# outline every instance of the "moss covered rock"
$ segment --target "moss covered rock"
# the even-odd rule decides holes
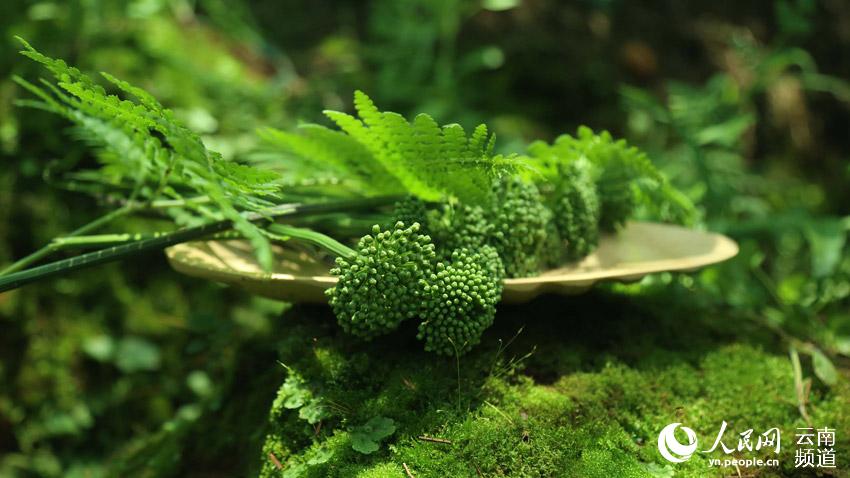
[[[298,307],[283,318],[291,333],[281,346],[281,379],[297,374],[303,395],[319,401],[321,412],[311,424],[300,407],[285,408],[277,402],[271,416],[270,431],[263,455],[263,477],[404,477],[406,466],[416,477],[719,476],[736,470],[708,466],[708,458],[749,457],[779,458],[780,466],[745,470],[763,476],[795,476],[793,438],[796,427],[806,426],[798,410],[791,365],[783,349],[766,341],[760,329],[743,326],[733,335],[724,319],[697,313],[686,297],[631,296],[601,292],[578,298],[547,298],[522,307],[503,307],[493,328],[484,333],[481,346],[459,359],[435,357],[415,346],[413,330],[403,329],[369,344],[353,340],[334,329],[332,317],[325,308]],[[712,446],[723,420],[728,423],[723,443],[736,447],[738,434],[752,427],[754,436],[775,426],[781,430],[783,445],[778,457],[769,452],[698,453],[685,463],[672,464],[661,458],[656,445],[659,431],[669,423],[680,422],[696,431],[701,451]],[[850,430],[850,387],[845,376],[832,390],[816,383],[808,406],[815,426],[835,428],[840,436]],[[362,453],[352,444],[352,434],[375,418],[393,420],[393,433],[379,440],[373,453]],[[850,463],[850,453],[837,447],[837,462]],[[271,449],[280,467],[267,457]]]

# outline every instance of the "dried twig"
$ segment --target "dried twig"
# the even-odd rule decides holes
[[[276,467],[278,469],[283,469],[283,466],[276,456],[273,453],[269,452],[268,455],[269,458]]]
[[[408,478],[415,478],[411,471],[406,463],[402,463],[404,470]]]
[[[452,444],[452,441],[446,439],[430,437],[424,435],[416,437],[420,440],[430,442],[445,444]]]

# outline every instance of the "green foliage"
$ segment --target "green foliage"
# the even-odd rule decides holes
[[[57,81],[56,85],[46,82],[42,88],[19,78],[19,84],[34,94],[40,100],[23,102],[28,106],[39,108],[61,115],[78,126],[88,141],[98,148],[101,167],[97,174],[88,176],[125,196],[126,201],[150,202],[163,198],[178,200],[194,197],[206,197],[216,205],[216,210],[201,202],[183,201],[181,207],[168,208],[167,212],[180,224],[195,224],[206,221],[226,219],[233,221],[234,228],[251,240],[260,263],[269,268],[272,260],[269,240],[239,211],[260,211],[269,206],[278,188],[274,183],[278,175],[225,161],[220,154],[207,149],[199,136],[184,126],[173,113],[142,89],[107,74],[102,77],[126,96],[125,100],[111,94],[86,75],[62,61],[47,57],[19,38],[25,49],[21,53],[46,67]]]
[[[551,145],[537,140],[528,147],[529,154],[546,179],[556,184],[564,178],[562,167],[585,157],[593,167],[593,176],[598,193],[600,206],[599,226],[604,230],[610,231],[622,226],[638,207],[645,207],[657,217],[678,222],[691,222],[694,218],[693,205],[680,193],[674,189],[652,163],[646,154],[622,140],[615,140],[607,131],[597,134],[587,127],[581,127],[575,137],[568,135],[559,136]]]
[[[178,277],[156,255],[0,295],[0,433],[0,475],[14,477],[253,475],[262,462],[265,477],[401,477],[405,462],[415,476],[706,476],[716,472],[694,458],[684,465],[669,465],[653,451],[657,428],[676,417],[710,437],[724,418],[735,431],[779,425],[787,439],[802,422],[786,359],[789,341],[801,352],[803,384],[816,376],[804,401],[814,424],[850,430],[846,357],[850,352],[847,135],[842,132],[848,101],[847,10],[838,2],[776,0],[763,5],[713,4],[709,16],[700,3],[661,6],[648,16],[641,2],[396,1],[319,3],[281,16],[277,2],[71,0],[0,3],[4,39],[21,34],[51,56],[69,58],[84,72],[106,70],[151,92],[212,150],[247,161],[282,172],[285,202],[375,193],[357,177],[377,177],[381,170],[349,176],[323,159],[320,168],[276,155],[241,156],[256,144],[256,127],[287,128],[286,116],[319,122],[321,108],[344,109],[353,88],[363,88],[390,110],[476,124],[486,118],[503,151],[521,151],[526,141],[585,124],[608,128],[642,148],[700,210],[701,227],[731,235],[742,245],[739,259],[695,274],[651,277],[637,285],[611,287],[617,292],[503,308],[479,345],[456,363],[423,353],[410,334],[399,333],[365,344],[341,334],[326,310],[301,307],[276,319],[280,307],[248,299],[237,291]],[[133,174],[91,134],[77,126],[66,136],[62,118],[11,106],[29,92],[0,78],[0,225],[0,260],[10,261],[91,219],[93,212],[124,203],[135,186]],[[440,259],[450,259],[452,237],[477,249],[488,232],[442,226],[443,218],[484,216],[484,207],[455,203],[430,212],[432,233]],[[391,417],[397,429],[376,452],[365,456],[353,450],[351,431],[374,417]],[[283,378],[276,358],[291,366],[286,375],[302,377],[292,393],[310,395],[299,408],[282,409],[264,431],[260,426]],[[144,215],[166,212],[182,225],[220,216],[219,206],[205,198],[191,208],[145,210]],[[115,351],[128,338],[155,346],[158,362],[143,352],[143,367],[120,369]],[[310,224],[359,237],[375,221],[345,214],[323,216]],[[36,78],[36,62],[21,62],[11,43],[0,57],[0,66],[27,79]],[[110,222],[109,228],[155,233],[172,224],[132,217]],[[494,344],[525,329],[507,354],[539,350],[515,368]],[[792,447],[787,447],[779,470],[761,470],[765,476],[794,476]],[[652,198],[637,196],[637,218],[676,218],[641,204]],[[533,178],[556,217],[555,183]],[[551,221],[547,252],[565,248]],[[179,196],[193,197],[197,191],[170,177]],[[91,141],[100,149],[95,157],[71,136]],[[450,439],[451,445],[417,440],[423,434]],[[677,296],[694,306],[668,313]],[[358,142],[342,140],[341,145],[369,154]],[[392,190],[405,190],[394,177],[384,176]],[[246,174],[250,189],[267,179]],[[488,221],[456,221],[490,230]],[[839,465],[850,459],[839,446]],[[258,454],[265,431],[270,438]]]
[[[128,373],[140,371],[144,371],[157,370],[161,364],[161,360],[158,349],[152,344],[142,339],[129,337],[124,339],[119,342],[116,348],[114,361],[116,366],[123,371]]]
[[[758,45],[744,37],[735,37],[729,55],[747,59],[747,73],[742,77],[732,72],[719,73],[700,86],[670,82],[667,100],[663,103],[644,91],[625,86],[621,93],[631,118],[641,118],[630,133],[653,150],[653,155],[672,181],[703,209],[708,229],[726,232],[742,244],[740,258],[699,276],[698,285],[716,301],[773,330],[791,347],[799,348],[812,358],[815,375],[830,384],[835,357],[849,354],[847,301],[850,296],[850,264],[846,259],[848,224],[826,195],[836,171],[825,173],[815,185],[807,175],[808,167],[797,164],[806,153],[805,140],[810,129],[804,101],[806,92],[828,93],[842,99],[844,82],[820,76],[811,56],[800,49]],[[760,116],[760,104],[771,104],[772,120]],[[781,116],[791,114],[782,107],[796,110],[794,120]],[[805,344],[818,344],[814,354]]]
[[[202,141],[147,92],[104,73],[104,78],[131,99],[115,97],[77,69],[42,55],[26,44],[25,55],[46,66],[59,81],[58,87],[46,83],[47,91],[21,80],[22,84],[43,101],[28,103],[76,120],[88,140],[101,150],[101,170],[82,175],[114,187],[123,187],[135,171],[135,184],[126,200],[132,208],[137,200],[149,206],[163,196],[169,200],[167,210],[178,224],[214,220],[219,225],[232,227],[251,241],[263,267],[269,268],[272,260],[269,239],[284,241],[294,239],[311,242],[340,256],[332,273],[341,278],[327,296],[343,330],[368,339],[394,330],[406,319],[421,317],[420,338],[425,339],[427,349],[447,354],[452,347],[457,355],[468,350],[490,324],[501,293],[501,278],[533,276],[555,260],[546,249],[552,245],[552,215],[536,185],[516,175],[519,158],[493,155],[495,139],[482,124],[468,137],[458,124],[439,127],[430,116],[420,115],[411,123],[396,113],[379,111],[365,93],[355,92],[355,105],[359,118],[338,112],[326,112],[345,133],[312,126],[301,136],[270,130],[264,136],[296,156],[306,156],[307,166],[329,163],[333,174],[376,193],[408,193],[407,202],[397,205],[395,213],[401,219],[426,221],[428,214],[423,200],[441,200],[461,204],[435,231],[450,245],[440,253],[449,264],[436,263],[435,249],[429,236],[419,233],[419,221],[406,230],[401,220],[383,234],[378,226],[359,242],[357,252],[318,231],[274,223],[263,230],[249,221],[246,211],[261,219],[281,188],[275,172],[223,160],[221,155],[206,149]],[[589,253],[597,235],[597,204],[584,196],[566,200],[571,221],[584,221],[582,230],[568,230],[572,260]],[[595,184],[608,192],[605,171],[617,167],[631,174],[623,165],[639,162],[598,159],[602,179]],[[568,174],[558,180],[561,190],[576,187],[571,181],[584,180],[580,188],[594,188],[585,177]],[[131,251],[141,250],[142,241],[125,245]],[[92,253],[91,257],[106,257],[109,250]],[[287,165],[296,169],[306,166],[297,162]],[[584,140],[593,140],[591,133],[582,132]],[[49,270],[63,271],[62,263]],[[194,192],[188,198],[183,195],[186,189]]]
[[[440,127],[429,115],[419,114],[411,123],[396,113],[379,111],[370,98],[357,90],[354,101],[359,118],[335,110],[324,113],[341,128],[342,133],[316,125],[309,125],[303,128],[302,134],[268,130],[261,133],[265,139],[304,162],[296,168],[310,167],[328,170],[347,178],[351,178],[361,194],[410,194],[425,200],[440,200],[450,196],[471,204],[485,202],[490,196],[492,186],[498,178],[519,169],[519,158],[494,154],[495,137],[491,135],[485,125],[479,125],[469,137],[459,124],[451,124]]]
[[[408,227],[398,221],[392,230],[381,231],[379,226],[374,225],[371,235],[364,236],[358,243],[355,256],[351,258],[337,257],[335,269],[330,270],[332,274],[339,277],[338,283],[327,291],[329,302],[343,330],[366,339],[370,339],[396,329],[403,321],[417,316],[421,308],[421,302],[424,298],[421,283],[431,276],[436,255],[429,236],[420,234],[418,222]]]

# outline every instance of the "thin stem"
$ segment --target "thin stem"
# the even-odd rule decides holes
[[[802,369],[798,352],[795,346],[791,345],[789,348],[789,353],[793,371],[798,408],[801,415],[807,424],[811,426],[812,423],[806,409],[806,404],[808,399],[807,395],[805,382],[802,375]]]
[[[182,199],[170,199],[156,200],[149,203],[148,207],[155,209],[159,209],[173,207],[180,207],[192,204],[202,204],[211,202],[211,200],[208,196],[205,195]]]
[[[227,229],[231,227],[230,221],[221,221],[202,226],[185,229],[157,238],[132,242],[88,253],[14,273],[0,276],[0,292],[11,290],[35,281],[72,271],[112,261],[151,250],[157,250]]]
[[[273,224],[268,227],[268,231],[278,236],[283,236],[298,239],[312,243],[324,248],[337,255],[351,260],[356,254],[354,250],[330,237],[314,230],[281,224]]]
[[[194,240],[230,229],[233,221],[223,220],[191,228],[182,229],[159,237],[137,241],[115,246],[21,271],[0,275],[0,292],[11,290],[38,280],[91,266],[109,262],[148,251],[159,250],[177,244]],[[267,220],[279,216],[295,217],[328,212],[348,211],[385,205],[397,201],[398,197],[385,196],[354,201],[341,201],[313,204],[284,204],[272,207],[262,212],[245,214],[246,219],[253,222]],[[90,229],[90,224],[73,232],[74,235]],[[37,259],[27,257],[20,261],[27,259],[27,265]],[[102,221],[105,217],[97,221]]]
[[[99,228],[117,218],[130,213],[134,210],[134,206],[130,203],[120,208],[112,211],[69,233],[66,237],[70,237],[82,235]],[[51,243],[17,261],[0,271],[0,278],[23,269],[32,264],[37,262],[58,250],[52,242]]]
[[[54,250],[80,249],[97,247],[110,246],[129,242],[149,239],[167,234],[167,232],[157,232],[159,233],[147,234],[140,233],[134,234],[108,234],[77,236],[59,237],[54,239],[51,244]]]
[[[162,232],[146,233],[108,234],[77,236],[60,237],[53,240],[51,245],[55,251],[74,249],[82,249],[118,245],[136,241],[148,240],[167,235],[171,231],[160,231]]]

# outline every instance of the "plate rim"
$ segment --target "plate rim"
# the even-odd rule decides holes
[[[675,229],[686,229],[692,232],[712,236],[717,242],[712,251],[696,256],[682,258],[653,261],[653,266],[637,270],[621,267],[589,271],[576,271],[565,274],[538,275],[533,277],[507,278],[503,280],[504,286],[526,286],[556,283],[565,285],[594,283],[602,280],[632,277],[640,277],[654,273],[688,271],[729,260],[739,254],[740,248],[734,240],[720,233],[696,229],[692,229],[672,224],[644,221],[629,221],[633,224]],[[290,282],[309,282],[331,286],[337,282],[337,278],[329,275],[301,275],[279,272],[236,271],[232,269],[218,268],[208,263],[190,263],[181,260],[177,257],[180,250],[194,243],[225,242],[229,241],[210,240],[212,241],[194,241],[169,247],[164,252],[170,264],[176,271],[197,277],[198,273],[190,273],[202,269],[220,278],[233,278],[237,281]]]

